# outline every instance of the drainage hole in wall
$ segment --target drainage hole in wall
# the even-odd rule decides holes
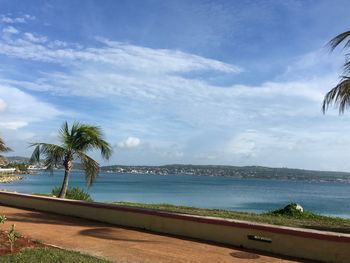
[[[272,243],[272,239],[270,238],[257,235],[247,235],[248,239],[250,240],[264,242],[268,243]]]

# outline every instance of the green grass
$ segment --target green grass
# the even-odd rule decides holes
[[[65,198],[67,199],[80,200],[92,202],[93,200],[88,192],[87,193],[84,189],[77,187],[69,187],[67,190]],[[60,186],[57,186],[52,189],[52,195],[55,196],[59,196],[59,195],[61,188]]]
[[[110,261],[100,259],[90,256],[75,252],[64,250],[52,248],[41,248],[37,249],[26,249],[20,252],[0,257],[0,263],[10,262],[23,263],[33,262],[40,263],[70,263],[74,262],[75,263],[109,263]]]
[[[350,219],[324,216],[308,211],[304,211],[304,213],[297,213],[289,214],[283,213],[283,209],[260,214],[221,210],[217,209],[206,209],[184,206],[179,206],[167,204],[148,204],[124,202],[113,202],[116,204],[136,207],[140,207],[172,212],[197,215],[239,220],[285,226],[297,227],[344,233],[350,233]]]
[[[79,200],[85,201],[92,202],[93,200],[88,192],[84,191],[84,189],[76,187],[70,187],[67,189],[66,198],[65,196],[66,199]],[[51,197],[57,197],[59,194],[61,187],[57,186],[52,189],[52,193],[33,193],[33,195]]]

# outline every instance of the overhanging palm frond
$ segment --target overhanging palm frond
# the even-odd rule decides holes
[[[343,114],[346,108],[347,109],[350,105],[350,77],[348,77],[344,76],[338,85],[336,86],[327,93],[323,101],[322,110],[324,114],[330,106],[333,105],[339,108],[339,114]]]
[[[70,145],[71,147],[71,139],[69,127],[67,121],[65,121],[59,130],[59,136],[61,140],[64,144],[65,145],[69,147]]]
[[[88,186],[91,186],[98,175],[100,166],[99,165],[98,163],[86,154],[82,152],[78,152],[77,154],[79,159],[80,159],[85,171],[85,175],[86,183]]]
[[[6,146],[6,145],[2,138],[0,138],[0,152],[7,152],[12,151],[12,149]]]
[[[329,40],[328,44],[330,47],[331,51],[332,51],[340,44],[348,38],[350,38],[350,31],[347,31],[340,34],[335,37],[330,41]],[[346,48],[350,46],[350,40],[349,40],[345,43],[343,48]]]
[[[45,155],[44,164],[47,168],[47,169],[51,170],[58,165],[62,165],[63,161],[66,151],[67,150],[58,145],[53,144],[41,143],[34,143],[29,146],[31,147],[35,147],[35,148],[31,157],[30,160],[31,163],[35,163],[40,162],[40,156]]]
[[[343,66],[343,73],[344,75],[348,75],[349,77],[350,73],[350,56],[348,55],[347,54],[346,60]]]
[[[108,142],[103,139],[103,134],[102,130],[99,126],[87,125],[78,123],[74,123],[72,127],[72,131],[74,130],[74,149],[81,151],[95,150],[96,149],[101,151],[101,154],[104,159],[109,159],[112,154],[112,149]]]

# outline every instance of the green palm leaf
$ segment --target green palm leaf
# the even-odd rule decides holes
[[[64,197],[68,186],[68,180],[73,164],[73,160],[80,160],[84,168],[86,177],[86,182],[88,186],[91,186],[98,174],[99,170],[99,164],[86,154],[88,151],[99,150],[104,159],[109,159],[112,153],[112,148],[108,142],[104,140],[102,129],[97,126],[89,125],[76,122],[75,121],[71,127],[65,121],[59,130],[59,138],[61,142],[61,145],[42,143],[34,143],[29,146],[35,147],[31,158],[31,162],[39,162],[42,155],[44,158],[44,163],[47,168],[51,170],[59,165],[63,165],[65,169],[65,175],[59,197]]]
[[[85,171],[85,177],[87,186],[91,186],[98,175],[99,171],[100,168],[98,163],[90,157],[84,153],[82,151],[81,153],[77,153],[80,159]]]
[[[345,62],[343,66],[344,76],[341,77],[341,81],[325,95],[322,105],[322,110],[324,114],[331,105],[335,106],[339,109],[339,114],[343,114],[346,109],[350,106],[350,77],[348,76],[350,73],[350,56],[348,52],[345,56]],[[332,51],[342,43],[344,43],[344,49],[350,47],[350,31],[346,31],[338,35],[331,40],[328,44],[331,50]]]
[[[350,37],[350,31],[346,31],[338,35],[332,39],[332,40],[328,42],[329,47],[330,45],[331,51],[332,51],[347,39]],[[348,48],[350,45],[350,40],[347,40],[343,48]]]
[[[2,138],[0,136],[0,152],[7,152],[12,151],[12,149],[6,146],[6,145]]]
[[[325,113],[329,107],[329,106],[333,105],[337,107],[338,107],[339,113],[339,114],[343,114],[346,108],[347,109],[350,105],[350,78],[344,76],[341,82],[327,93],[325,96],[322,107],[323,113]]]

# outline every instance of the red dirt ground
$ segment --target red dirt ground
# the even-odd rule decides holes
[[[5,254],[15,253],[27,248],[36,248],[47,247],[46,245],[39,242],[33,240],[27,237],[21,236],[18,237],[13,247],[13,251],[11,253],[10,244],[7,236],[8,232],[6,231],[0,231],[0,256],[7,255]]]
[[[16,208],[0,205],[0,214],[4,214],[8,218],[3,228],[8,230],[14,222],[19,232],[32,238],[42,240],[48,244],[59,246],[66,249],[73,250],[99,257],[111,260],[112,262],[125,263],[221,263],[280,263],[303,262],[311,262],[302,260],[281,257],[274,255],[228,246],[223,246],[213,243],[207,243],[194,240],[181,238],[153,233],[140,230],[91,221],[78,218]]]

